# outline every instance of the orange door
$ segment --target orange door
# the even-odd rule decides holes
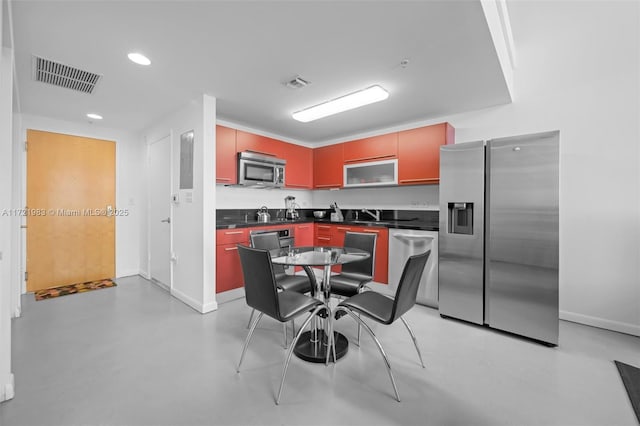
[[[320,189],[339,188],[343,185],[343,144],[336,144],[313,149],[313,162],[314,188]]]
[[[344,143],[344,162],[353,162],[364,161],[381,160],[387,158],[394,158],[397,156],[398,132],[361,139]]]
[[[286,143],[286,150],[283,157],[287,160],[286,166],[285,187],[298,188],[312,189],[313,185],[313,150],[307,147]]]
[[[236,135],[236,130],[234,129],[222,126],[216,126],[216,183],[233,184],[237,183]]]
[[[440,146],[454,143],[454,128],[447,123],[440,124],[423,127],[399,132],[398,147],[398,156],[399,160],[398,171],[398,176],[399,184],[404,185],[429,184],[435,184],[439,183],[439,168]]]
[[[108,210],[115,208],[115,142],[33,130],[27,130],[28,147],[27,154],[27,290],[32,291],[64,285],[115,277],[115,215]]]

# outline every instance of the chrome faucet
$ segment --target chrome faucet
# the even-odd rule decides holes
[[[377,210],[371,211],[366,209],[362,209],[361,211],[368,214],[376,220],[374,221],[380,221],[381,213],[381,211],[376,209]]]

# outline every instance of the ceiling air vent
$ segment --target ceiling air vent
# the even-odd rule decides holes
[[[310,84],[310,82],[305,80],[298,76],[285,83],[286,86],[290,88],[297,89],[302,88]]]
[[[94,73],[76,68],[57,62],[42,58],[37,56],[33,56],[33,74],[34,80],[78,91],[91,94],[100,80],[102,76]]]

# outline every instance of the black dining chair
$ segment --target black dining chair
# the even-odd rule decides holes
[[[330,280],[331,294],[345,298],[353,296],[363,291],[368,283],[373,280],[375,268],[375,253],[377,237],[376,233],[367,233],[346,231],[343,247],[360,249],[368,252],[371,256],[360,261],[343,264],[341,273],[331,276]],[[357,345],[360,345],[360,326],[358,323],[357,336]]]
[[[246,301],[247,305],[259,312],[251,326],[243,347],[237,370],[238,374],[251,338],[258,323],[264,314],[278,321],[285,323],[307,312],[311,312],[293,339],[286,356],[279,390],[276,400],[277,405],[281,396],[288,367],[295,346],[305,328],[318,313],[324,310],[326,315],[330,315],[330,309],[325,303],[317,299],[290,290],[278,291],[274,270],[269,251],[238,245],[238,250],[244,277]]]
[[[279,289],[283,290],[294,291],[300,293],[311,293],[312,297],[314,294],[314,287],[307,275],[287,275],[284,265],[278,265],[274,264],[273,267],[277,285]],[[263,232],[265,233],[250,234],[250,242],[252,247],[260,249],[272,250],[281,248],[279,238],[277,232]],[[286,324],[283,323],[284,343],[285,350],[287,347],[287,333]],[[256,310],[252,310],[247,327],[251,324],[255,311]],[[295,334],[295,322],[292,321],[293,334]]]
[[[398,319],[402,320],[412,339],[423,369],[424,365],[415,335],[403,315],[415,305],[418,288],[426,264],[431,252],[427,250],[426,252],[409,257],[404,267],[394,298],[372,291],[363,292],[349,298],[340,303],[335,310],[335,318],[338,319],[346,314],[352,317],[370,334],[377,346],[385,362],[394,390],[397,401],[401,401],[399,395],[388,358],[381,344],[369,326],[357,314],[367,317],[379,323],[390,325]]]
[[[370,254],[370,257],[359,261],[346,263],[342,267],[342,271],[338,274],[331,276],[330,282],[332,295],[337,295],[345,297],[351,297],[361,292],[365,285],[373,280],[375,261],[375,253],[377,236],[375,233],[353,232],[346,232],[343,246],[347,248],[354,248],[366,251]]]

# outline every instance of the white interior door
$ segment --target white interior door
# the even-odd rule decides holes
[[[150,272],[151,278],[167,288],[171,288],[171,155],[171,148],[170,135],[149,146],[149,226],[149,242]]]

